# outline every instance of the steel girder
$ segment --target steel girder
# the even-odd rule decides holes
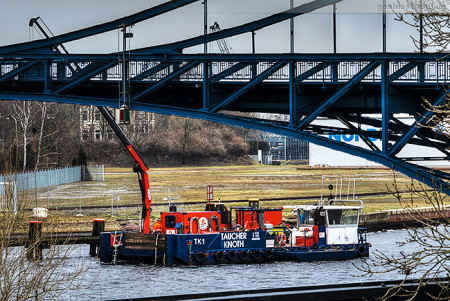
[[[173,43],[139,49],[135,50],[136,53],[146,53],[172,50],[173,51],[179,51],[186,48],[222,39],[241,34],[258,30],[268,26],[276,24],[294,17],[312,12],[321,8],[341,2],[342,0],[316,0],[270,16],[262,19],[231,28],[225,29],[206,35],[204,35]]]
[[[215,59],[201,60],[199,55],[165,54],[165,60],[155,55],[130,57],[130,61],[155,62],[156,67],[144,70],[131,78],[131,84],[140,83],[148,86],[131,95],[131,100],[143,102],[151,101],[145,97],[170,83],[172,87],[191,82],[195,85],[205,83],[205,77],[191,80],[180,80],[180,76],[202,63],[207,66],[223,62],[230,62],[228,68],[207,74],[208,89],[203,89],[203,97],[209,99],[211,91],[223,86],[233,84],[229,96],[197,105],[197,109],[210,112],[216,112],[230,104],[243,102],[244,95],[256,87],[265,89],[266,80],[287,65],[288,78],[283,81],[277,80],[275,85],[288,87],[289,92],[286,99],[287,111],[292,117],[290,127],[296,129],[304,128],[320,115],[342,120],[344,127],[341,131],[346,133],[361,134],[352,123],[373,125],[381,129],[381,133],[385,132],[385,139],[394,143],[385,153],[393,157],[408,143],[422,145],[426,144],[443,150],[442,145],[450,141],[444,136],[423,128],[412,126],[407,131],[402,127],[394,127],[390,130],[393,125],[388,118],[381,124],[369,118],[355,118],[349,115],[346,123],[341,112],[332,113],[335,105],[350,92],[359,94],[360,88],[386,85],[384,91],[388,90],[386,86],[393,88],[403,85],[411,85],[410,78],[408,83],[403,83],[399,78],[407,73],[418,59],[416,54],[398,61],[404,64],[397,70],[383,74],[379,80],[366,81],[368,73],[374,73],[381,61],[386,65],[395,61],[387,57],[399,57],[395,54],[389,54],[382,57],[378,54],[372,55],[364,54],[355,56],[365,58],[360,70],[356,70],[354,75],[345,81],[340,78],[330,79],[326,82],[313,77],[334,65],[342,67],[347,64],[342,57],[332,60],[325,55],[279,55],[267,54],[270,60],[264,59],[259,55],[252,59],[252,55],[209,55]],[[32,54],[28,59],[23,57],[16,62],[10,58],[0,59],[3,65],[9,63],[16,68],[0,75],[1,84],[0,89],[9,83],[18,81],[25,88],[28,82],[34,85],[41,80],[46,88],[41,93],[52,94],[71,94],[71,90],[80,87],[84,83],[91,85],[99,83],[95,76],[111,68],[116,68],[119,63],[108,56],[103,60],[94,55],[95,60],[87,59],[87,66],[70,77],[63,76],[63,81],[57,77],[48,78],[49,71],[39,76],[29,70],[41,66],[46,70],[52,62],[67,68],[67,62],[74,60],[76,55],[51,55],[44,56],[38,61]],[[338,85],[336,91],[331,93],[324,101],[318,102],[316,108],[311,108],[299,124],[293,126],[292,121],[302,108],[297,104],[297,99],[302,97],[301,89],[306,86],[310,87],[318,84],[333,87]],[[242,68],[263,63],[268,62],[266,69],[252,77],[245,79],[234,79],[232,74]],[[155,74],[160,69],[180,65],[158,80],[145,80],[147,76]],[[421,112],[417,122],[422,125],[432,117],[432,112]],[[446,101],[446,93],[442,92],[433,103],[439,105]],[[307,70],[301,70],[306,58],[316,63]],[[415,89],[430,86],[430,83],[417,81]],[[91,55],[82,56],[78,55],[77,62],[83,62],[83,57],[92,58]],[[434,60],[421,60],[422,64],[435,64]],[[380,137],[376,132],[370,132],[371,137]],[[106,78],[102,81],[107,86],[110,79]],[[389,115],[389,105],[385,105],[384,109]],[[435,141],[422,138],[431,135]],[[376,150],[367,139],[368,146]],[[423,137],[418,140],[414,136]],[[382,106],[387,101],[383,99]],[[327,130],[320,130],[323,134]],[[443,62],[448,64],[444,57]],[[397,79],[391,82],[392,78]]]
[[[399,159],[390,157],[382,152],[376,152],[347,144],[342,142],[330,140],[324,137],[303,131],[299,131],[288,127],[236,116],[185,109],[152,104],[140,103],[135,102],[132,107],[137,110],[186,117],[201,119],[253,129],[277,134],[299,139],[353,155],[366,158],[402,173],[431,187],[434,187],[443,193],[450,194],[450,189],[447,183],[442,178],[450,179],[447,174],[424,167],[416,166]],[[67,96],[35,94],[0,93],[0,99],[7,100],[42,101],[49,101],[61,103],[75,103],[85,105],[92,105],[118,108],[118,104],[117,100],[104,99],[100,98],[90,98],[75,96]]]
[[[424,110],[420,116],[416,121],[401,138],[387,151],[387,155],[391,156],[397,154],[415,134],[417,134],[420,129],[420,127],[425,125],[430,121],[434,114],[433,112],[428,110]],[[444,90],[431,104],[436,107],[441,106],[441,105],[448,100],[448,91]]]
[[[245,93],[253,87],[260,83],[265,79],[271,75],[285,65],[288,61],[282,60],[277,62],[270,67],[266,70],[251,80],[242,87],[232,94],[212,107],[208,108],[203,108],[203,110],[210,112],[216,112],[222,108],[229,104]]]
[[[18,65],[18,67],[11,71],[3,75],[0,75],[0,84],[1,84],[9,80],[28,69],[36,65],[37,64],[42,63],[38,60],[32,60],[28,62],[21,65]]]
[[[34,51],[47,53],[52,52],[53,46],[114,30],[123,25],[133,25],[137,23],[154,17],[195,2],[199,0],[172,0],[157,6],[132,15],[109,22],[65,34],[52,37],[48,39],[40,40],[0,47],[0,53],[20,53]],[[258,30],[268,26],[276,24],[294,17],[312,12],[321,8],[341,2],[342,0],[315,0],[256,21],[250,22],[242,25],[178,42],[156,46],[133,50],[132,53],[140,53],[176,51],[180,53],[182,49],[241,34]]]
[[[148,99],[140,100],[170,83],[172,87],[178,85],[188,84],[201,85],[208,78],[208,88],[215,90],[222,88],[226,85],[233,85],[230,91],[234,91],[230,96],[201,104],[196,108],[212,112],[217,111],[232,103],[241,102],[246,94],[252,89],[262,86],[266,89],[267,79],[287,64],[287,79],[272,78],[269,82],[275,81],[277,86],[288,87],[289,92],[286,99],[286,112],[293,116],[290,126],[299,129],[309,124],[319,116],[330,116],[334,114],[342,114],[342,112],[333,113],[334,105],[339,104],[341,98],[347,96],[349,92],[358,94],[362,88],[367,87],[378,90],[376,87],[385,83],[384,91],[387,91],[387,82],[391,88],[407,85],[421,89],[431,85],[436,85],[436,82],[421,82],[411,83],[411,78],[405,83],[398,78],[417,60],[417,55],[411,55],[409,62],[405,59],[400,60],[405,64],[398,70],[393,70],[392,74],[383,72],[380,80],[367,81],[366,76],[370,73],[374,73],[380,63],[379,55],[374,54],[372,60],[366,58],[371,55],[364,54],[355,56],[364,57],[365,62],[353,76],[346,80],[339,78],[330,79],[326,81],[314,78],[318,73],[335,66],[345,67],[347,63],[343,58],[322,60],[325,55],[306,55],[310,62],[316,62],[314,66],[305,71],[301,68],[306,59],[305,55],[274,55],[268,54],[269,60],[259,57],[251,59],[252,55],[213,55],[214,59],[200,60],[198,55],[165,55],[165,59],[151,55],[147,56],[130,57],[130,61],[156,62],[156,67],[140,71],[130,79],[132,84],[139,84],[148,86],[131,95],[133,101],[152,101]],[[34,85],[40,81],[48,87],[41,92],[49,94],[70,94],[72,89],[81,87],[86,82],[91,86],[99,83],[95,76],[112,68],[117,68],[119,63],[108,56],[102,60],[98,56],[94,56],[95,60],[87,59],[86,67],[68,77],[64,75],[61,79],[57,76],[49,76],[48,66],[53,63],[67,69],[67,62],[76,59],[71,55],[58,55],[46,55],[39,60],[32,56],[15,61],[10,58],[0,59],[2,65],[12,65],[11,70],[0,75],[1,84],[0,88],[12,82],[20,82],[25,90],[27,83]],[[449,139],[443,136],[418,127],[412,127],[406,132],[401,127],[392,130],[402,131],[402,137],[388,132],[391,124],[388,117],[382,125],[377,127],[385,130],[385,137],[396,144],[387,151],[387,155],[394,155],[420,131],[426,136],[432,134],[436,137],[438,142],[448,143]],[[305,114],[305,109],[298,105],[297,99],[303,95],[301,89],[318,85],[333,87],[337,85],[337,89],[322,102],[315,101],[317,107],[306,110],[307,114],[295,127],[292,122],[298,113]],[[224,69],[213,72],[204,77],[180,80],[180,76],[202,63],[205,67],[223,62],[230,62],[229,67]],[[253,77],[235,79],[232,74],[242,68],[260,64],[267,62],[267,67]],[[155,74],[160,69],[179,65],[165,76],[155,80],[145,80],[147,76]],[[432,116],[432,112],[420,112],[422,117],[417,119],[419,124],[427,122]],[[446,101],[446,93],[442,92],[433,103],[439,105]],[[29,68],[36,68],[42,65],[45,72],[41,74],[37,71],[30,72]],[[203,98],[210,97],[210,89],[203,90]],[[394,64],[395,60],[385,59],[382,64]],[[84,57],[91,58],[92,56],[82,56],[78,55],[77,62],[82,62]],[[102,82],[107,86],[109,81],[114,82],[113,79],[105,78]],[[350,131],[356,133],[355,128],[346,124]],[[389,105],[385,105],[384,110],[389,114]],[[369,120],[362,118],[359,123],[363,124]],[[394,73],[397,80],[390,82]],[[443,58],[442,62],[448,65],[448,61]],[[284,58],[298,58],[295,60],[288,60]],[[349,122],[359,122],[354,118]],[[390,54],[385,57],[392,57],[396,54]],[[427,63],[435,64],[434,59]],[[355,59],[348,62],[359,62]],[[216,77],[221,79],[212,80]]]
[[[435,99],[434,104],[446,102],[445,91],[436,96],[435,88],[448,81],[446,70],[450,68],[450,60],[446,55],[390,53],[356,54],[183,54],[182,50],[189,47],[260,29],[341,1],[337,0],[315,0],[286,11],[242,25],[178,42],[132,50],[128,59],[137,71],[129,77],[131,86],[130,105],[133,109],[210,120],[294,137],[383,164],[431,186],[435,186],[444,193],[450,193],[445,181],[450,178],[447,174],[408,163],[418,158],[400,158],[396,156],[407,143],[439,149],[448,159],[446,148],[450,139],[423,127],[407,126],[393,117],[393,113],[419,113],[416,118],[418,125],[425,125],[434,115],[430,112],[418,112],[417,95]],[[53,46],[115,29],[122,24],[133,24],[197,1],[193,0],[174,0],[130,16],[49,39],[0,47],[0,99],[62,102],[101,106],[118,107],[119,94],[111,96],[111,84],[117,84],[118,79],[108,76],[121,68],[116,54],[85,55],[77,54],[61,54],[50,51]],[[290,122],[275,122],[232,116],[220,110],[281,113],[289,114]],[[368,149],[354,146],[325,137],[327,133],[342,133],[361,136]],[[343,127],[326,127],[314,123],[319,116],[340,120]],[[383,139],[381,150],[372,142],[371,138]],[[382,118],[367,118],[368,112],[381,114]],[[376,127],[376,131],[365,131],[360,128],[369,125]],[[77,68],[68,68],[75,63]],[[438,75],[441,66],[444,72]],[[167,94],[175,94],[171,99]]]
[[[132,95],[131,99],[132,103],[134,101],[140,100],[139,99],[152,93],[159,89],[184,73],[196,66],[200,64],[200,60],[195,60],[186,64],[181,67],[176,69],[175,71],[163,78],[153,85],[133,95]]]
[[[327,99],[324,101],[307,116],[296,125],[293,129],[299,129],[305,126],[310,123],[315,119],[329,107],[337,101],[351,89],[356,85],[379,65],[379,61],[375,61],[370,62],[367,66],[365,66],[362,70],[346,83],[337,91]]]
[[[132,25],[171,11],[184,6],[199,1],[197,0],[173,0],[126,17],[121,18],[105,23],[68,33],[46,39],[0,47],[0,53],[19,53],[33,51],[38,52],[37,49],[43,50],[46,52],[52,52],[51,49],[54,46],[91,36],[118,29],[122,24]]]

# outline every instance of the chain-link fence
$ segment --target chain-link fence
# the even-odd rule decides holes
[[[104,181],[104,165],[88,165],[87,167],[86,165],[87,171],[88,172],[84,172],[81,174],[85,176],[89,175],[89,179],[83,179],[84,181],[88,180],[97,181]]]
[[[43,188],[52,186],[90,180],[103,181],[104,179],[104,165],[91,165],[86,167],[82,166],[65,167],[43,170],[39,170],[6,175],[0,175],[0,182],[14,182],[18,191]]]

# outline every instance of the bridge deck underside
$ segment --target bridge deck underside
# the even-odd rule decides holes
[[[228,111],[255,112],[285,114],[290,115],[289,88],[289,83],[274,82],[261,84],[221,109]],[[203,96],[202,81],[196,82],[172,82],[168,85],[139,100],[142,104],[163,104],[167,106],[198,110],[203,109]],[[381,114],[382,100],[380,94],[380,84],[372,83],[364,83],[345,95],[337,102],[326,109],[324,115],[349,113],[358,114]],[[395,84],[391,86],[391,92],[389,96],[389,111],[393,114],[404,113],[414,115],[422,110],[422,98],[435,99],[440,93],[435,84],[429,85]],[[341,83],[329,84],[324,87],[322,83],[305,83],[298,87],[298,91],[295,95],[295,101],[297,105],[297,113],[301,115],[307,115],[324,100],[340,88]],[[119,99],[117,93],[120,82],[103,81],[99,80],[81,84],[62,95],[90,97],[109,99]],[[18,80],[0,86],[0,91],[5,92],[32,93],[42,93],[43,83],[39,81]],[[241,87],[242,83],[211,83],[209,95],[211,105],[216,104]],[[137,82],[131,82],[131,93],[142,90],[150,85],[149,83]],[[52,85],[56,87],[64,85],[67,81],[53,81]]]

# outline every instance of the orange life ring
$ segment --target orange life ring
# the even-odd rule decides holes
[[[200,234],[200,228],[199,221],[197,217],[192,217],[190,221],[189,230],[189,234]],[[193,222],[196,221],[197,223],[197,233],[193,233]]]
[[[110,245],[113,246],[118,246],[122,245],[122,235],[117,233],[112,234],[111,232],[110,239]]]
[[[283,246],[285,245],[286,241],[286,237],[284,233],[283,232],[279,232],[276,238],[276,240],[278,244],[278,245]]]

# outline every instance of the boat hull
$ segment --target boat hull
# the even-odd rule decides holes
[[[299,261],[303,262],[314,261],[338,261],[355,259],[359,256],[357,250],[307,250],[303,251],[291,250],[279,250],[275,253],[276,255],[276,259],[282,261]]]
[[[256,263],[275,261],[316,261],[349,260],[369,255],[369,244],[363,243],[350,245],[301,247],[289,244],[280,246],[275,243],[275,239],[262,230],[240,232],[220,232],[208,234],[172,234],[162,235],[123,232],[119,243],[114,244],[117,233],[101,233],[101,250],[99,255],[102,262],[115,262],[123,260],[134,262],[139,261],[145,261],[151,263],[159,263],[172,265],[179,264],[197,265],[208,264],[223,264]]]

